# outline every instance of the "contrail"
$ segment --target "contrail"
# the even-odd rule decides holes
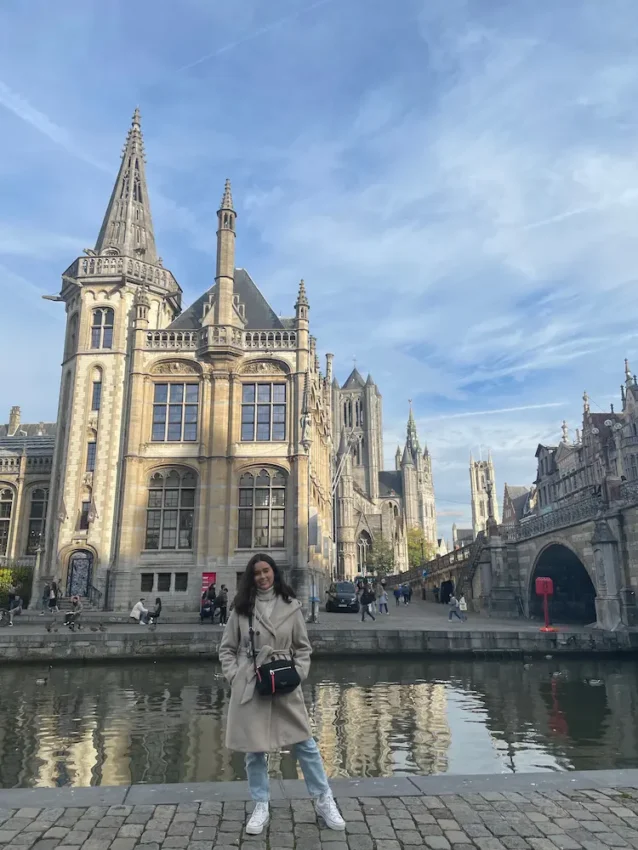
[[[563,406],[564,402],[554,402],[550,403],[545,403],[505,408],[457,413],[433,417],[427,417],[420,421],[434,421],[451,419],[466,418],[476,416],[480,416],[523,411],[551,408]]]
[[[335,0],[319,0],[304,8],[290,14],[254,31],[239,39],[229,43],[202,57],[175,70],[173,73],[177,74],[193,68],[209,60],[217,57],[247,42],[267,33],[288,22],[295,19],[308,12],[314,9],[332,2]]]
[[[34,107],[20,94],[10,89],[4,82],[0,81],[0,104],[19,118],[33,127],[57,145],[91,165],[105,171],[109,170],[104,164],[91,157],[75,145],[72,137],[66,129],[55,123],[42,112]]]

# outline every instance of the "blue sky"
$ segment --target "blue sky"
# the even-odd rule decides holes
[[[211,284],[214,273],[215,213],[227,175],[239,210],[237,264],[248,268],[277,312],[291,314],[299,278],[306,278],[313,326],[321,352],[336,353],[338,376],[345,380],[355,356],[361,372],[371,372],[383,392],[387,463],[404,435],[408,398],[413,398],[419,430],[432,452],[441,533],[469,520],[468,455],[491,446],[499,487],[532,481],[536,443],[558,440],[562,418],[578,427],[585,387],[596,411],[617,400],[625,355],[638,367],[637,110],[638,5],[632,0],[545,0],[512,3],[498,0],[272,0],[152,2],[148,0],[29,0],[5,0],[0,7],[0,365],[4,408],[20,403],[27,421],[55,418],[64,320],[63,307],[40,299],[59,290],[60,274],[82,249],[95,243],[134,106],[141,108],[158,251],[183,286],[186,305]]]

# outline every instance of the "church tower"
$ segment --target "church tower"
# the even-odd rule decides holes
[[[352,455],[353,479],[356,485],[372,500],[379,498],[379,473],[383,467],[382,397],[371,375],[364,381],[356,366],[342,387],[335,393],[334,410],[335,433],[340,433],[343,428],[348,435],[352,435],[350,441]]]
[[[127,136],[121,164],[94,249],[89,249],[64,272],[60,294],[52,299],[65,303],[67,319],[58,414],[58,427],[53,464],[43,574],[63,581],[63,593],[84,595],[92,586],[105,595],[109,569],[115,557],[121,527],[120,500],[123,487],[123,455],[127,441],[127,428],[135,428],[140,412],[134,407],[132,394],[136,333],[144,338],[148,330],[165,328],[181,310],[181,289],[157,254],[146,179],[144,150],[139,110],[135,111]]]
[[[470,454],[470,472],[473,531],[475,538],[479,532],[486,530],[488,521],[492,516],[498,523],[498,503],[497,499],[495,475],[491,452],[489,452],[487,461],[481,460],[475,462]]]
[[[431,458],[427,446],[421,451],[416,425],[411,404],[410,405],[405,448],[401,462],[406,522],[408,528],[418,527],[423,530],[426,538],[434,550],[437,544],[436,511],[433,483]]]

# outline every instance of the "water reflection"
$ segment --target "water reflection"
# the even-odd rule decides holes
[[[365,661],[315,662],[305,693],[308,708],[330,776],[382,776],[418,773],[488,773],[626,767],[638,766],[637,724],[638,678],[634,662],[536,662],[529,666],[517,661],[415,661],[385,660],[380,663]],[[51,670],[12,667],[0,670],[0,787],[208,781],[244,778],[242,755],[228,753],[223,744],[229,696],[216,664],[168,663],[55,667]],[[298,777],[297,767],[289,752],[271,758],[271,774],[287,778]]]

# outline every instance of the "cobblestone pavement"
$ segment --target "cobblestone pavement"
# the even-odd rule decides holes
[[[638,788],[574,790],[568,788],[561,791],[467,793],[457,795],[372,798],[346,798],[338,800],[347,822],[347,833],[334,832],[317,823],[310,800],[273,801],[271,822],[267,833],[259,837],[246,836],[243,827],[250,805],[241,802],[183,803],[178,805],[96,806],[85,808],[44,808],[0,809],[0,850],[146,850],[228,850],[240,847],[244,850],[406,850],[418,847],[440,850],[611,850],[618,848],[638,848]]]
[[[349,613],[328,613],[321,609],[319,613],[319,624],[309,626],[311,631],[324,629],[376,631],[381,630],[394,630],[443,631],[538,632],[540,623],[519,619],[505,619],[491,618],[483,614],[470,613],[467,622],[448,621],[449,610],[446,606],[415,598],[410,605],[390,606],[388,615],[377,615],[375,622],[368,619],[362,624],[360,615]],[[210,621],[200,625],[198,614],[167,612],[166,618],[157,625],[157,633],[190,632],[195,628],[221,634],[221,627],[217,624],[211,626]],[[90,617],[85,617],[85,633],[101,622],[108,632],[141,634],[146,631],[145,627],[127,622],[114,622],[115,617],[128,619],[125,612],[91,612]],[[20,620],[16,618],[16,627],[5,632],[36,634],[42,633],[47,625],[53,622],[60,633],[68,633],[62,624],[63,615],[53,618],[48,615],[43,617],[28,611]],[[571,625],[567,628],[571,632],[582,632],[584,627]]]

